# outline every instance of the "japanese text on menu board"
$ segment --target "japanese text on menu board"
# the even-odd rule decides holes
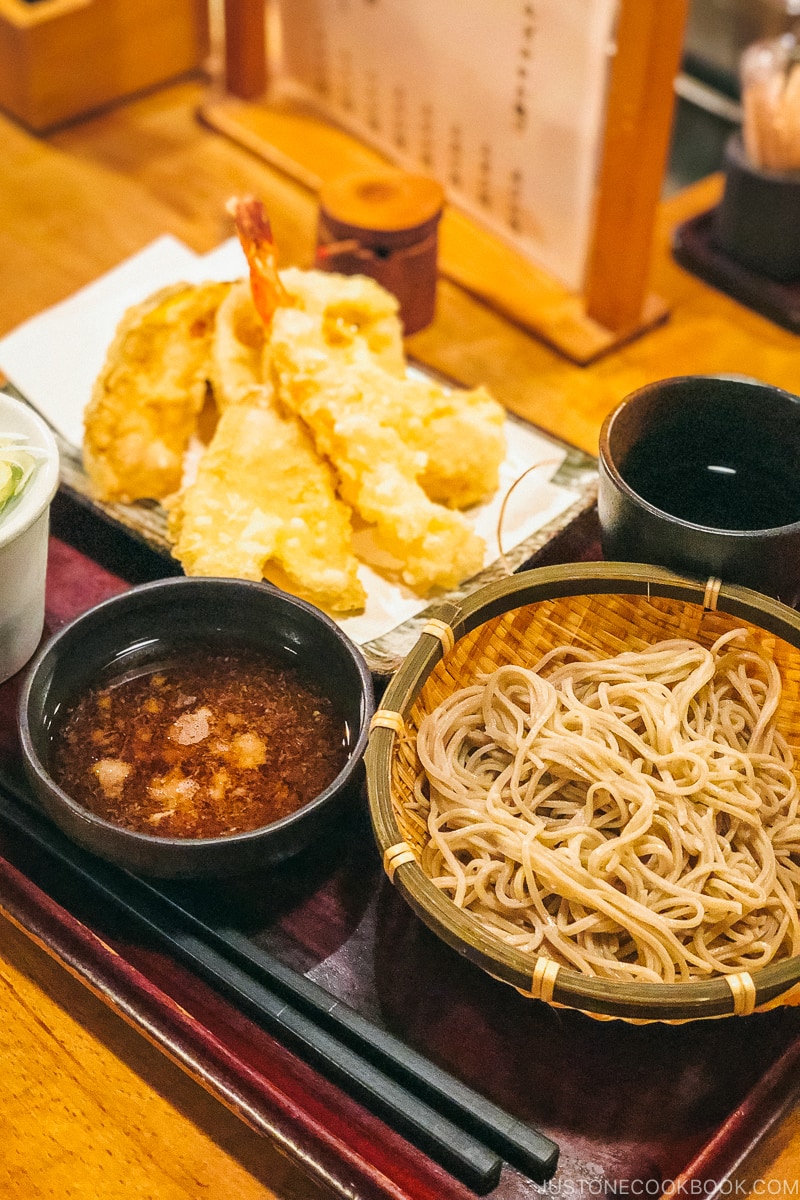
[[[447,188],[448,199],[569,287],[581,288],[591,232],[593,194],[598,166],[617,0],[273,0],[271,20],[272,71],[278,90],[312,100],[321,113],[372,145],[401,168],[432,174]]]

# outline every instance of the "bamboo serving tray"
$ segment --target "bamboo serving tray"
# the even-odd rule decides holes
[[[707,1195],[726,1184],[746,1154],[793,1103],[800,1088],[800,1012],[793,1009],[686,1026],[636,1026],[600,1022],[522,998],[445,946],[418,920],[384,877],[363,801],[338,840],[257,877],[220,885],[146,884],[93,858],[68,842],[33,806],[21,777],[13,716],[19,675],[0,689],[0,910],[225,1104],[341,1197],[388,1200],[465,1200],[474,1193],[339,1086],[254,1021],[235,995],[215,982],[206,951],[221,946],[244,965],[266,951],[488,1098],[558,1141],[562,1153],[554,1183],[564,1195],[638,1188],[644,1195],[659,1196],[668,1184]],[[138,580],[162,574],[167,560],[62,490],[54,503],[47,597],[47,632],[51,632],[85,608]],[[538,552],[534,564],[599,558],[596,517],[590,509]],[[174,959],[158,934],[158,911],[165,905],[174,921],[189,920],[195,935],[195,968]],[[493,1195],[499,1200],[531,1200],[542,1189],[514,1168],[505,1167]]]

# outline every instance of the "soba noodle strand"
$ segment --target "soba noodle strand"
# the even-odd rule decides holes
[[[732,630],[708,649],[684,638],[604,659],[572,646],[556,647],[531,668],[508,664],[449,697],[421,722],[416,745],[422,770],[416,783],[416,804],[427,816],[429,837],[421,865],[433,882],[498,936],[524,953],[548,955],[589,975],[641,981],[684,981],[754,968],[800,952],[800,827],[798,786],[791,751],[774,726],[782,686],[776,665],[744,644],[744,630]]]

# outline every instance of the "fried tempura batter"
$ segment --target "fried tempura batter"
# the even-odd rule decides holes
[[[197,286],[179,284],[161,290],[144,302],[128,310],[118,328],[85,414],[84,464],[99,500],[130,502],[142,498],[164,498],[180,486],[184,455],[206,396],[211,338],[216,311],[230,284],[213,282]]]
[[[358,342],[379,365],[392,374],[403,377],[406,369],[397,300],[372,280],[363,276],[347,277],[323,272],[287,268],[279,273],[287,303],[319,317],[324,338],[332,352],[346,352]],[[233,284],[230,293],[221,303],[217,315],[212,350],[212,383],[218,406],[222,408],[232,403],[260,402],[259,388],[271,385],[268,358],[268,331],[254,304],[251,284],[245,279]]]
[[[409,448],[424,455],[424,466],[416,479],[429,499],[452,508],[465,509],[485,499],[497,489],[500,469],[505,453],[505,416],[502,408],[483,387],[470,390],[446,388],[433,381],[389,376],[373,358],[354,346],[346,358],[340,358],[340,371],[358,376],[363,406],[371,412],[373,419],[395,430]],[[324,329],[319,327],[308,335],[325,347]]]
[[[426,466],[418,481],[430,499],[454,508],[464,509],[484,500],[496,491],[499,481],[499,472],[506,450],[504,410],[482,386],[473,390],[445,389],[432,382],[405,380],[400,387],[379,390],[387,396],[395,420],[408,444],[426,454]]]
[[[216,405],[220,411],[233,404],[252,403],[259,405],[270,402],[272,388],[270,383],[265,381],[264,358],[267,331],[255,308],[250,285],[246,279],[235,282],[217,310],[211,349],[211,383]]]
[[[336,497],[332,472],[316,453],[309,437],[294,417],[284,418],[268,406],[232,405],[223,411],[211,443],[200,461],[197,476],[170,506],[170,532],[175,540],[173,552],[189,575],[217,575],[259,580],[269,573],[269,564],[276,564],[284,571],[293,592],[334,613],[362,609],[366,596],[357,574],[358,564],[351,548],[352,529],[349,509]]]
[[[492,495],[498,484],[498,472],[505,453],[504,410],[484,388],[468,390],[446,388],[432,381],[407,378],[396,300],[370,278],[289,268],[279,273],[292,304],[313,317],[318,345],[342,363],[342,369],[350,371],[356,363],[376,419],[395,429],[407,446],[426,455],[426,464],[418,481],[430,499],[454,508],[466,508]],[[220,306],[214,343],[214,392],[220,407],[235,402],[263,403],[262,386],[271,393],[269,336],[256,310],[247,281],[239,281]]]
[[[347,276],[322,271],[287,268],[279,273],[290,304],[321,319],[322,332],[326,345],[332,349],[346,351],[355,346],[362,346],[384,370],[399,377],[405,377],[406,364],[398,300],[374,280],[362,275]]]
[[[270,354],[279,402],[300,416],[311,431],[317,450],[331,461],[338,475],[340,494],[374,528],[380,546],[402,562],[401,578],[412,587],[426,592],[434,587],[452,587],[482,567],[485,545],[460,515],[430,500],[417,481],[427,466],[427,455],[410,447],[372,401],[375,365],[341,360],[329,354],[319,339],[319,320],[297,309],[284,307],[276,309],[271,325]],[[403,382],[381,371],[382,383],[402,388]]]
[[[405,393],[404,364],[396,304],[366,279],[295,273],[294,286],[301,293],[294,299],[290,281],[278,275],[274,242],[263,205],[251,196],[229,204],[249,266],[253,300],[266,329],[265,361],[276,387],[277,403],[298,416],[309,429],[318,453],[331,462],[338,478],[340,496],[373,528],[381,548],[399,560],[402,580],[420,591],[454,586],[483,566],[484,542],[457,513],[430,500],[418,481],[428,467],[428,453],[415,448],[405,433],[407,423],[391,401]]]
[[[421,593],[456,585],[482,568],[485,546],[464,517],[453,511],[483,500],[495,490],[505,449],[503,409],[483,389],[459,390],[408,377],[397,300],[371,278],[289,268],[279,272],[269,221],[260,202],[250,197],[229,202],[249,268],[249,280],[166,288],[124,314],[86,412],[84,460],[98,497],[105,500],[163,499],[168,509],[173,552],[188,574],[270,578],[331,612],[355,612],[366,602],[352,546],[352,510],[372,529],[381,550],[391,555],[404,582]],[[206,413],[218,423],[190,481],[184,481],[210,433],[202,427]]]

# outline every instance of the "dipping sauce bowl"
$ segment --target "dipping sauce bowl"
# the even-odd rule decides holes
[[[180,879],[229,876],[255,870],[293,855],[346,819],[351,805],[358,803],[363,781],[363,758],[374,701],[372,678],[361,652],[336,624],[315,607],[266,584],[230,579],[178,577],[135,587],[92,608],[59,631],[38,653],[23,684],[18,713],[23,762],[36,798],[55,823],[76,842],[101,857],[142,875]]]
[[[684,376],[657,381],[631,394],[606,418],[600,433],[598,508],[605,559],[656,564],[699,579],[716,577],[725,583],[739,583],[794,606],[800,598],[800,398],[781,389],[750,379],[730,376]]]

